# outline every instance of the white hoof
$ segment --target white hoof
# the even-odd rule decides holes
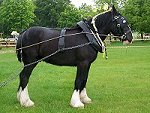
[[[27,107],[31,107],[34,106],[34,102],[29,99],[25,101],[20,101],[21,106]]]
[[[28,93],[28,90],[26,86],[23,91],[21,87],[20,87],[19,91],[17,93],[17,98],[19,101],[21,105],[21,106],[28,107],[34,106],[34,102],[30,100]]]
[[[81,102],[85,103],[83,104],[87,104],[92,103],[92,101],[89,97],[84,97],[79,99],[81,99]]]
[[[90,98],[88,97],[86,92],[86,88],[85,88],[81,91],[80,95],[80,99],[82,103],[87,104],[91,103],[92,102]]]
[[[80,101],[76,102],[71,102],[70,105],[75,108],[84,108],[84,104]]]
[[[78,91],[74,90],[70,103],[71,106],[75,108],[84,108],[84,104],[80,101],[79,93],[79,89]]]

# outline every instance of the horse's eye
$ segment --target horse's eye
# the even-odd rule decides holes
[[[120,27],[120,24],[117,24],[117,27]]]

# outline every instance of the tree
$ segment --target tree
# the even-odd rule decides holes
[[[3,0],[2,4],[0,8],[0,15],[1,19],[0,22],[3,27],[3,30],[5,34],[9,34],[13,31],[15,30],[19,32],[29,27],[29,24],[33,22],[33,19],[35,16],[33,12],[34,12],[34,7],[35,7],[32,1],[30,0]]]
[[[0,24],[0,34],[3,30],[3,27],[1,21]],[[1,5],[3,1],[4,0],[0,0],[0,8],[1,6]]]
[[[81,11],[82,18],[90,18],[94,16],[98,13],[96,9],[96,12],[93,7],[89,5],[85,4],[83,4],[79,7],[80,13]]]
[[[150,22],[150,1],[148,0],[128,0],[128,1],[125,6],[123,12],[124,14],[127,18],[129,22],[130,23],[131,23],[133,29],[141,33],[142,39],[143,37],[143,33],[146,32],[144,33],[149,33],[150,31],[150,26],[149,28]]]
[[[45,1],[41,0],[35,0],[36,9],[35,10],[35,14],[37,18],[36,17],[36,22],[33,24],[37,25],[49,27],[57,27],[58,21],[58,20],[60,17],[61,12],[63,12],[64,11],[66,7],[70,2],[69,0],[43,0]]]
[[[0,6],[2,4],[3,0],[0,0]]]
[[[102,12],[103,10],[103,8],[104,4],[108,3],[110,6],[112,4],[116,6],[116,9],[121,10],[121,9],[125,4],[128,0],[95,0],[95,1],[97,5],[96,5],[98,9],[99,7]]]
[[[78,22],[80,19],[81,21],[82,16],[78,8],[77,9],[74,5],[70,4],[71,5],[68,5],[64,11],[59,15],[61,15],[58,21],[58,26],[61,27],[70,27],[75,25],[77,21]]]
[[[67,6],[65,10],[61,13],[61,17],[59,18],[58,23],[59,27],[71,27],[75,25],[76,25],[76,23],[83,19],[87,19],[91,18],[97,14],[97,12],[94,12],[93,8],[92,7],[92,6],[86,4],[82,4],[79,8],[77,8],[73,5],[71,4]]]

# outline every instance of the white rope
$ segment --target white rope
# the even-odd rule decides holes
[[[126,48],[124,49],[129,48],[150,48],[150,46],[114,46],[112,47],[108,46],[110,47],[107,46],[106,48],[117,48],[115,49],[122,48]]]
[[[150,37],[149,39],[132,39],[132,41],[150,41]],[[119,39],[115,40],[110,40],[108,39],[104,41],[109,42],[116,42],[121,41]],[[112,36],[112,35],[111,34],[111,36]]]
[[[150,38],[148,39],[133,39],[133,41],[141,41],[146,40],[144,41],[149,40],[150,40]]]
[[[15,49],[18,50],[32,47],[33,46],[34,46],[47,42],[58,39],[60,36],[56,37],[54,37],[50,39],[42,41],[38,43],[33,44],[28,46],[25,46],[21,48]],[[84,32],[78,32],[80,33],[69,34],[63,35],[68,37],[70,36],[73,36],[83,34],[92,34],[94,33]],[[144,41],[142,40],[146,41],[149,41],[150,39],[133,39],[133,41],[141,41],[139,40]],[[101,36],[105,36],[112,37],[110,36],[118,38],[118,36],[111,35],[99,34]],[[120,40],[107,40],[109,39],[105,40],[106,42],[109,41],[111,42],[118,41]],[[1,39],[0,42],[2,41]],[[1,44],[0,47],[2,46]],[[7,44],[6,47],[8,46]],[[98,35],[98,34],[97,33],[97,35]]]

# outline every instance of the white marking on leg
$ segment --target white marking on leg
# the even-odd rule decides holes
[[[17,93],[17,100],[20,101],[20,96],[22,89],[22,87],[20,87]]]
[[[24,89],[24,90],[21,91],[20,96],[20,102],[21,106],[30,107],[34,105],[34,102],[31,101],[29,97],[28,92],[27,85]]]
[[[86,103],[84,104],[91,103],[91,99],[87,96],[86,89],[85,87],[81,92],[80,95],[81,102]]]
[[[79,108],[84,108],[84,104],[80,101],[79,93],[79,89],[78,91],[74,90],[71,100],[70,104],[72,107]]]

